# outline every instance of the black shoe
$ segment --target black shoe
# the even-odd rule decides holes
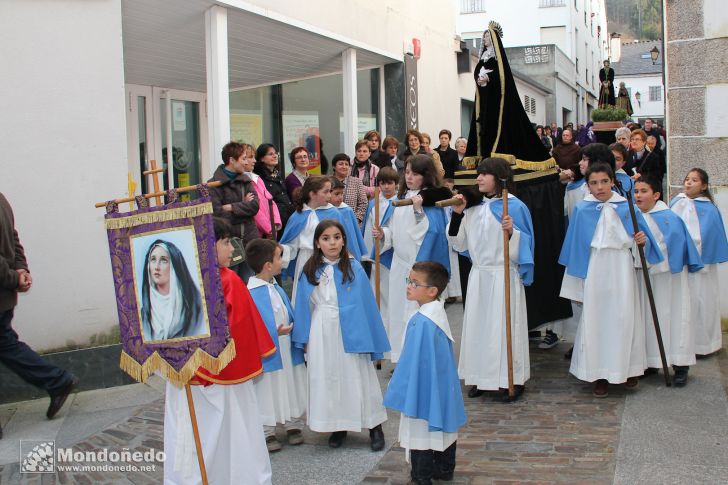
[[[570,350],[565,353],[564,358],[568,360],[571,360],[573,352],[573,346],[569,349]]]
[[[539,349],[550,349],[558,345],[559,339],[557,334],[550,330],[546,330],[545,334],[542,340],[538,345]]]
[[[529,341],[540,342],[542,339],[542,335],[540,331],[529,331],[528,334]]]
[[[525,386],[521,385],[514,385],[514,395],[512,398],[509,394],[508,389],[505,389],[502,398],[502,402],[506,403],[510,403],[515,402],[521,397],[524,391]]]
[[[486,392],[483,390],[479,390],[476,386],[472,386],[468,392],[467,396],[470,398],[476,398],[481,396]]]
[[[57,394],[51,397],[50,404],[46,414],[48,419],[53,419],[63,406],[69,395],[79,383],[79,379],[73,375],[71,382],[65,387]]]
[[[347,435],[347,431],[336,431],[331,434],[328,441],[328,445],[332,448],[339,448],[342,444]]]
[[[383,432],[381,424],[369,430],[371,442],[371,450],[376,452],[377,451],[381,451],[385,445],[385,441]]]
[[[675,387],[683,387],[686,385],[688,378],[688,374],[689,366],[673,366],[674,372],[674,376],[672,381]]]
[[[433,478],[437,480],[444,481],[452,481],[454,477],[454,472],[450,471],[452,472],[440,473],[436,472],[433,474]]]
[[[644,377],[645,377],[653,375],[658,374],[659,370],[656,368],[649,367],[644,371],[643,376]]]

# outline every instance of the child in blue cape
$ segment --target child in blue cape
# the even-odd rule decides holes
[[[345,229],[348,243],[347,246],[350,253],[357,261],[361,261],[367,250],[356,216],[352,208],[343,201],[345,184],[335,177],[330,177],[332,185],[330,204],[338,210],[339,214],[339,219]]]
[[[720,289],[718,270],[718,265],[728,261],[728,245],[725,228],[720,212],[716,206],[710,193],[708,175],[702,168],[692,168],[684,179],[684,191],[676,196],[670,203],[670,207],[685,223],[705,266],[701,271],[689,274],[690,298],[692,303],[691,310],[691,318],[695,327],[695,352],[699,355],[708,355],[721,349],[722,345],[720,303]]]
[[[436,201],[450,198],[452,194],[450,190],[441,186],[439,177],[432,158],[425,154],[419,154],[408,158],[405,164],[405,175],[402,177],[397,195],[399,199],[411,199],[413,204],[409,206],[396,207],[391,216],[389,225],[373,229],[373,237],[382,238],[380,250],[383,254],[393,247],[393,257],[390,270],[389,289],[388,326],[390,341],[392,345],[391,360],[395,364],[398,360],[407,321],[417,310],[416,303],[402,301],[406,293],[405,281],[413,264],[417,261],[430,260],[439,262],[449,270],[449,249],[446,237],[447,216],[444,209],[435,206]]]
[[[365,428],[370,429],[371,449],[379,452],[385,445],[381,424],[388,418],[382,403],[382,394],[372,361],[379,360],[390,348],[384,327],[365,273],[359,262],[350,258],[346,248],[346,235],[343,227],[337,220],[323,220],[316,228],[314,235],[315,248],[299,279],[299,290],[295,301],[294,322],[292,340],[294,347],[305,350],[308,367],[308,406],[307,423],[311,430],[319,432],[332,432],[328,446],[339,448],[350,430],[357,432]]]
[[[672,365],[675,373],[673,383],[678,387],[684,386],[687,382],[689,366],[696,364],[694,326],[690,319],[690,310],[691,304],[688,285],[688,275],[704,268],[700,257],[684,223],[661,199],[661,183],[649,176],[644,176],[635,181],[635,203],[643,215],[665,259],[660,264],[648,266],[656,309],[666,356],[667,365]],[[642,275],[639,275],[638,284],[646,329],[647,366],[655,372],[662,367],[661,358],[655,333],[653,319],[646,289]]]
[[[422,261],[414,264],[407,281],[407,299],[419,304],[419,310],[408,322],[400,359],[385,394],[384,405],[402,413],[399,429],[399,441],[411,463],[411,478],[416,483],[430,483],[431,479],[452,480],[456,463],[456,443],[458,429],[466,423],[466,417],[453,350],[453,339],[443,302],[438,299],[447,285],[449,276],[445,267],[436,262]]]
[[[524,286],[532,284],[534,268],[534,234],[530,213],[526,205],[511,193],[508,194],[509,215],[504,216],[502,194],[504,186],[513,192],[513,174],[507,161],[501,158],[487,158],[478,164],[477,193],[471,196],[471,191],[464,191],[471,200],[461,193],[455,197],[468,202],[454,207],[447,238],[458,252],[468,252],[473,263],[468,279],[469,297],[465,300],[460,356],[458,371],[465,384],[472,386],[467,396],[477,397],[488,391],[502,390],[503,401],[510,401],[520,396],[530,375],[527,310]],[[504,291],[504,230],[509,232],[509,277],[512,335],[513,379],[516,394],[512,399],[508,394],[508,369]]]
[[[372,232],[375,226],[381,226],[388,227],[395,208],[391,203],[396,197],[399,175],[397,171],[390,167],[383,167],[377,175],[377,184],[380,190],[379,195],[379,221],[375,223],[375,215],[374,200],[370,201],[363,221],[363,236],[367,249],[363,259],[372,263],[372,269],[370,273],[371,289],[375,288],[377,276],[374,263],[376,259],[375,255],[374,238]],[[378,276],[380,284],[380,312],[389,335],[388,313],[390,269],[394,252],[391,248],[380,255],[380,272]]]
[[[612,168],[608,164],[598,163],[589,166],[585,176],[590,193],[575,209],[570,222],[559,260],[566,268],[560,293],[562,297],[583,303],[583,309],[576,335],[570,369],[571,373],[581,380],[595,383],[593,393],[595,397],[607,397],[609,384],[625,383],[626,388],[635,388],[646,367],[644,322],[638,295],[634,257],[638,254],[635,244],[644,245],[647,260],[651,265],[661,262],[663,257],[641,213],[637,210],[638,232],[634,232],[627,199],[612,191],[615,178]]]
[[[303,441],[302,431],[303,425],[302,417],[306,409],[306,370],[303,352],[291,345],[290,334],[293,328],[293,310],[289,299],[285,292],[276,282],[275,277],[280,274],[282,266],[282,248],[277,242],[267,239],[255,239],[246,245],[246,260],[255,274],[248,282],[248,288],[257,308],[276,347],[276,352],[263,360],[264,373],[255,383],[256,392],[265,433],[268,452],[274,452],[280,450],[282,446],[276,436],[276,424],[284,425],[289,445],[300,445]]]

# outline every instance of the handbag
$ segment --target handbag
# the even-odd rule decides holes
[[[233,247],[233,253],[231,262],[230,267],[236,266],[244,262],[246,257],[245,251],[245,247],[243,239],[239,237],[234,236],[230,238],[230,242]]]

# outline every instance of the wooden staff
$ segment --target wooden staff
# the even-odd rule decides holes
[[[394,207],[400,207],[413,205],[413,202],[411,198],[409,198],[405,199],[395,200],[391,202]]]
[[[156,160],[150,160],[150,165],[151,169],[143,172],[142,176],[152,175],[152,181],[155,193],[160,191],[159,181],[157,175],[159,173],[163,173],[165,170],[162,168],[158,168]],[[156,204],[158,206],[162,204],[161,196],[155,196]]]
[[[381,268],[380,239],[374,237],[375,263],[375,296],[378,309],[381,309],[381,278],[380,274]],[[379,199],[380,191],[379,187],[374,187],[374,216],[373,227],[380,228],[380,210]],[[376,368],[381,369],[383,361],[379,360],[376,363]]]
[[[671,387],[671,378],[667,364],[666,356],[657,313],[651,282],[649,276],[647,264],[643,246],[638,244],[637,246],[641,264],[643,276],[649,302],[656,336],[662,364],[665,381],[667,387]],[[626,190],[622,190],[625,194],[627,199],[634,232],[636,234],[639,230],[634,206],[632,200],[632,195],[630,191]]]
[[[184,193],[193,191],[197,189],[197,185],[192,185],[173,189],[178,193]],[[148,199],[159,196],[163,196],[167,193],[163,191],[144,194],[143,195],[144,198]],[[114,199],[117,204],[128,202],[132,202],[136,199],[133,197]],[[222,185],[223,183],[219,181],[215,181],[207,184],[208,187],[217,187]],[[94,204],[96,208],[101,208],[106,206],[107,202],[98,202]]]
[[[185,386],[186,394],[193,432],[195,444],[201,476],[201,478],[203,485],[208,485],[208,481],[201,444],[194,406],[190,384],[186,382]]]
[[[515,396],[515,392],[513,372],[513,359],[512,342],[511,319],[510,290],[510,267],[509,244],[510,236],[508,231],[504,229],[503,232],[504,276],[504,292],[505,310],[507,363],[508,369],[508,394],[511,401]],[[503,219],[508,216],[508,191],[506,187],[506,180],[502,178],[503,188],[502,192],[503,208]]]
[[[464,199],[454,197],[454,198],[447,199],[435,202],[436,207],[442,208],[447,207],[454,206],[458,206],[466,203]]]

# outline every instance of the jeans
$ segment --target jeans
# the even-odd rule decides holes
[[[26,382],[44,390],[53,396],[61,392],[66,386],[70,384],[73,378],[71,373],[49,363],[23,342],[18,340],[18,335],[13,329],[11,324],[14,310],[11,309],[0,313],[0,361]]]

